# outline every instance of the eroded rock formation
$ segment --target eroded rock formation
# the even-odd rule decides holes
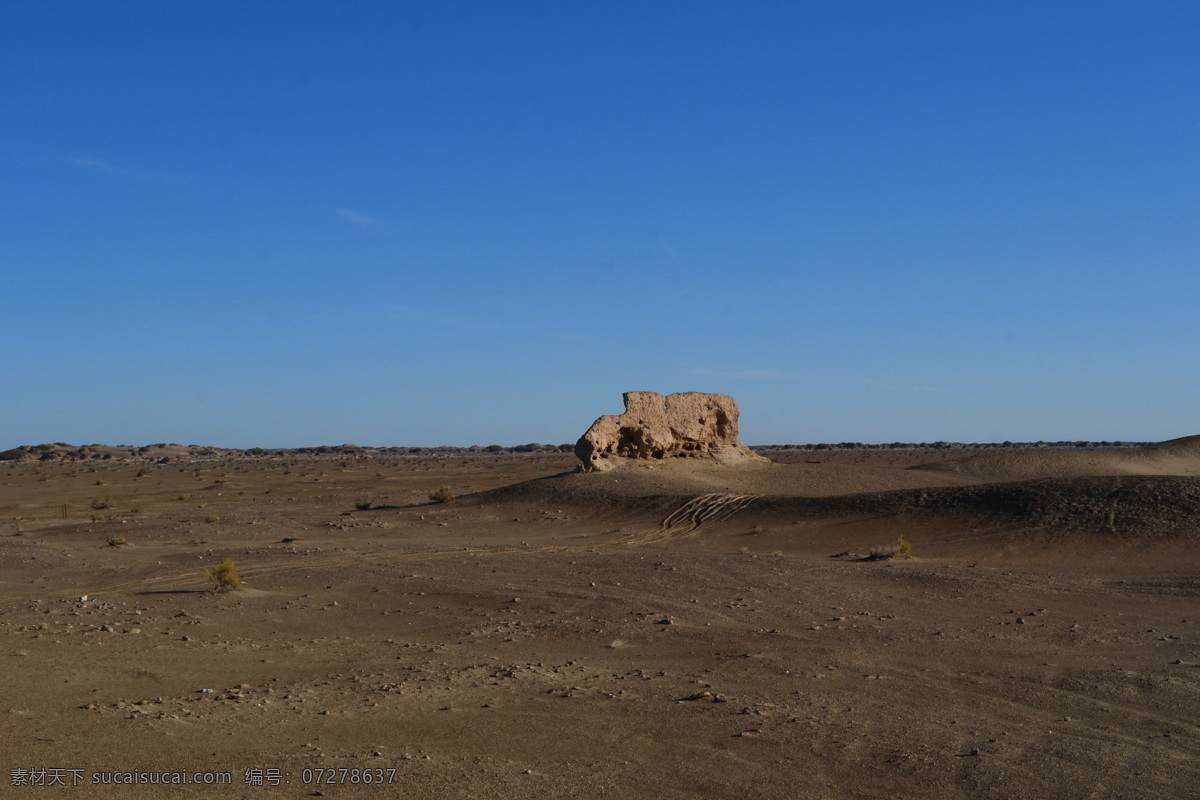
[[[724,463],[768,461],[737,441],[739,409],[733,398],[726,395],[695,392],[678,393],[665,396],[656,392],[626,392],[623,396],[625,407],[624,414],[601,416],[576,443],[575,452],[583,463],[585,471],[601,471],[611,469],[627,460],[660,460],[674,458],[710,458]]]

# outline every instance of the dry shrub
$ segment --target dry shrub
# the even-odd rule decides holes
[[[239,569],[232,558],[226,557],[220,564],[210,568],[206,568],[205,573],[216,585],[214,590],[223,592],[242,587],[242,580]]]
[[[900,535],[895,544],[883,545],[872,548],[868,557],[871,560],[885,560],[900,556],[907,556],[911,554],[912,547],[910,542]]]
[[[439,503],[447,503],[457,499],[455,494],[448,486],[443,486],[435,491],[430,493],[428,497],[432,502]]]

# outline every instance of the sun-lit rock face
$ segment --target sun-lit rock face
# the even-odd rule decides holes
[[[665,396],[656,392],[626,392],[623,396],[625,407],[624,414],[601,416],[576,443],[575,452],[584,464],[584,471],[602,471],[612,469],[627,461],[644,460],[650,461],[681,458],[708,458],[724,463],[768,461],[737,441],[739,409],[735,400],[727,395],[692,392],[677,393]]]

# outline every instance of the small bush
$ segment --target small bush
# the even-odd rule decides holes
[[[242,579],[237,566],[232,558],[226,557],[220,564],[210,568],[206,568],[205,575],[215,582],[215,591],[223,592],[242,587]]]
[[[110,507],[110,502],[107,498],[103,500],[92,499],[91,504],[91,508],[95,510],[101,510],[106,509]]]
[[[355,503],[355,507],[357,510],[364,511],[370,509],[373,501],[360,501]]]
[[[127,545],[127,540],[123,535],[110,538],[107,542],[108,546],[115,548],[117,548]]]
[[[910,555],[912,548],[911,543],[905,539],[901,534],[895,544],[885,545],[872,548],[868,557],[869,560],[886,560],[898,556],[906,556]]]
[[[437,503],[446,503],[451,502],[457,498],[455,494],[448,486],[443,486],[435,491],[431,492],[428,496],[431,501]]]
[[[181,501],[186,501],[190,499],[190,495],[185,493],[183,494],[179,494],[176,498]]]
[[[216,523],[220,521],[220,516],[213,514],[207,516],[205,521],[210,524]]]

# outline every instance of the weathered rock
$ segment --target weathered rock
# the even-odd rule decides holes
[[[678,393],[665,396],[656,392],[627,392],[623,394],[625,414],[601,416],[576,443],[575,452],[584,464],[584,471],[602,471],[614,468],[625,460],[660,460],[674,458],[709,458],[724,463],[768,461],[737,441],[739,409],[734,399],[726,395],[695,392]]]

